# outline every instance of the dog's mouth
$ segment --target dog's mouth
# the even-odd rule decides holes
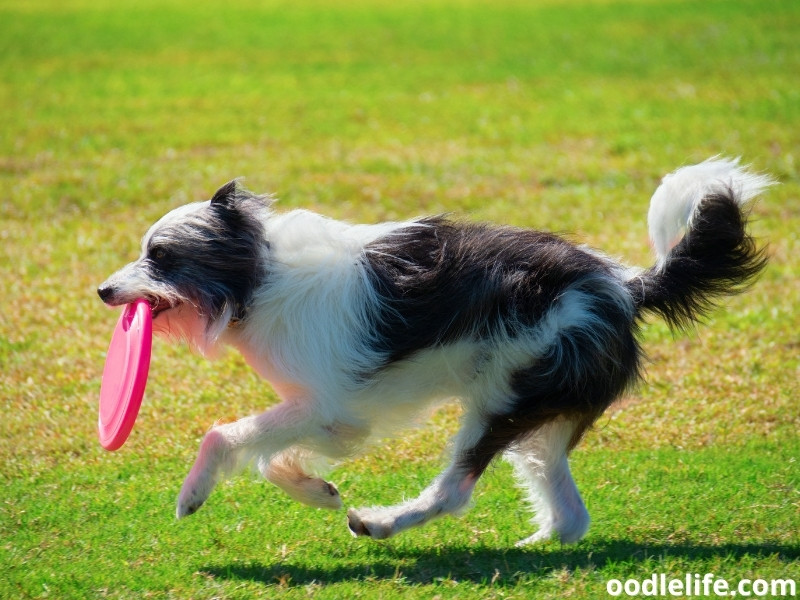
[[[175,307],[175,304],[171,303],[165,299],[157,298],[153,298],[149,300],[151,309],[151,314],[153,319],[165,311]]]

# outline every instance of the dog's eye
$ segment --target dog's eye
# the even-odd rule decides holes
[[[161,261],[165,259],[167,255],[166,251],[161,247],[155,247],[150,250],[149,255],[151,259],[157,261]]]

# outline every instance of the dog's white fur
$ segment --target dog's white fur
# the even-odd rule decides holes
[[[739,167],[739,158],[733,159],[714,158],[693,166],[681,168],[663,178],[662,182],[652,197],[648,217],[649,234],[660,266],[666,262],[670,250],[691,226],[693,218],[702,200],[710,194],[724,192],[726,186],[735,185],[733,197],[740,206],[744,206],[766,188],[777,183],[766,175],[749,172]]]
[[[417,498],[392,506],[348,511],[351,531],[382,539],[436,517],[459,512],[466,506],[481,471],[466,467],[463,458],[487,435],[486,415],[509,414],[516,402],[509,376],[545,356],[564,332],[582,333],[599,354],[616,331],[600,317],[593,304],[598,296],[633,323],[638,307],[628,285],[642,274],[598,257],[615,276],[594,276],[578,285],[567,286],[536,324],[514,334],[462,335],[459,339],[418,349],[412,356],[390,363],[370,336],[384,301],[370,278],[364,252],[380,252],[379,241],[421,225],[418,221],[353,226],[301,210],[277,215],[267,202],[257,211],[264,228],[260,259],[266,267],[267,281],[253,292],[245,318],[232,327],[235,307],[227,304],[212,320],[167,281],[156,279],[146,265],[160,236],[168,239],[183,224],[206,218],[209,201],[176,208],[152,226],[142,241],[142,257],[116,273],[101,288],[101,297],[114,306],[145,296],[170,307],[158,311],[153,324],[157,333],[186,339],[203,354],[212,358],[226,344],[237,348],[255,371],[268,380],[282,401],[263,413],[213,427],[204,437],[197,459],[182,487],[177,501],[177,517],[190,514],[203,504],[219,480],[254,459],[261,473],[293,498],[312,506],[337,509],[343,504],[336,488],[312,472],[323,460],[342,460],[357,451],[368,440],[395,433],[434,402],[459,397],[464,407],[461,429],[453,441],[453,462]],[[555,536],[565,543],[577,541],[588,531],[589,516],[568,468],[567,454],[587,425],[571,413],[555,417],[504,449],[527,491],[539,530],[520,544],[529,544]],[[712,160],[668,175],[653,197],[648,219],[660,270],[669,262],[671,247],[691,225],[704,197],[727,188],[741,205],[772,181],[741,169],[736,161]],[[582,364],[572,369],[579,376],[593,365]],[[371,373],[366,382],[353,377],[353,373]]]

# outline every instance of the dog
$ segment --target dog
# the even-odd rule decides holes
[[[449,464],[417,497],[392,506],[351,509],[346,514],[351,534],[383,539],[441,516],[464,511],[478,479],[497,455],[509,460],[534,509],[535,532],[521,541],[520,546],[556,537],[563,543],[576,542],[586,534],[590,518],[569,469],[568,455],[607,407],[641,380],[643,356],[638,334],[646,314],[662,316],[674,331],[686,330],[710,312],[723,297],[745,290],[766,265],[766,253],[746,230],[749,203],[775,181],[739,165],[739,159],[713,158],[665,176],[652,198],[647,221],[657,261],[649,269],[629,268],[597,251],[547,232],[459,221],[443,215],[374,225],[351,225],[304,210],[276,213],[273,198],[246,191],[236,179],[220,188],[210,200],[176,208],[154,224],[143,238],[140,257],[108,278],[97,291],[108,306],[119,306],[145,297],[151,305],[154,332],[188,341],[200,354],[213,358],[224,345],[236,347],[255,371],[271,384],[281,401],[262,413],[209,429],[177,498],[177,518],[197,512],[219,480],[249,462],[293,499],[315,507],[338,509],[343,505],[337,488],[319,475],[319,463],[345,460],[370,440],[381,439],[417,418],[425,406],[454,397],[464,409]]]

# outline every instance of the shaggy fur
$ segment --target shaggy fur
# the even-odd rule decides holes
[[[393,506],[348,511],[351,533],[381,539],[465,507],[480,476],[495,457],[504,453],[529,494],[539,530],[521,544],[557,536],[563,542],[575,542],[586,533],[590,519],[569,470],[568,453],[609,405],[639,380],[642,354],[636,333],[646,313],[661,315],[674,329],[685,329],[709,311],[722,296],[741,292],[765,266],[765,256],[747,233],[744,206],[772,181],[741,168],[735,160],[713,159],[668,175],[653,196],[648,220],[657,261],[649,270],[629,269],[600,254],[548,233],[455,221],[440,217],[376,225],[349,225],[305,211],[274,213],[270,198],[254,195],[231,181],[208,201],[177,208],[153,225],[143,239],[141,257],[112,276],[97,290],[105,303],[115,307],[144,296],[151,304],[156,332],[184,339],[208,357],[225,344],[238,348],[252,367],[270,382],[282,401],[260,414],[212,428],[203,439],[198,457],[178,494],[177,517],[192,514],[205,502],[218,480],[253,459],[264,476],[297,500],[313,506],[337,509],[343,505],[336,487],[315,474],[321,461],[346,459],[368,440],[391,434],[433,402],[455,397],[464,405],[461,428],[454,440],[451,464],[416,498]]]

